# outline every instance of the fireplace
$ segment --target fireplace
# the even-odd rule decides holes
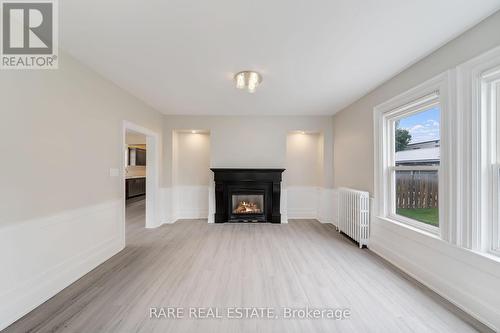
[[[214,172],[215,188],[215,202],[216,210],[214,218],[216,223],[233,222],[262,222],[281,223],[280,207],[281,185],[281,175],[284,169],[210,169]]]

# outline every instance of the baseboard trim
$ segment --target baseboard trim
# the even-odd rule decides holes
[[[317,211],[315,210],[302,210],[290,209],[287,211],[287,215],[288,219],[317,219]]]
[[[208,218],[208,210],[179,210],[176,215],[176,218],[174,222],[180,219],[195,219]]]
[[[331,218],[323,217],[318,217],[317,219],[320,223],[327,224],[331,224],[335,225],[335,220]]]

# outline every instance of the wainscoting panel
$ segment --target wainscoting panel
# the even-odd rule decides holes
[[[483,323],[487,324],[495,331],[500,330],[500,293],[496,292],[500,283],[500,267],[498,259],[484,257],[469,250],[459,248],[439,239],[377,217],[372,217],[371,232],[369,249],[387,260],[411,276]]]
[[[287,186],[287,214],[289,219],[316,219],[318,215],[319,199],[319,187],[291,186]]]
[[[281,198],[280,204],[281,222],[282,224],[287,223],[288,223],[288,218],[287,199],[288,193],[286,187],[281,182],[281,195],[280,200]]]
[[[168,188],[160,188],[159,195],[159,202],[160,200],[159,208],[160,220],[160,224],[167,224],[174,223],[173,200],[172,190],[169,186]]]
[[[319,201],[317,219],[322,223],[329,223],[337,225],[338,217],[338,199],[336,190],[331,188],[319,188]]]
[[[97,205],[64,212],[53,216],[14,223],[0,228],[0,259],[2,275],[0,273],[0,329],[4,328],[56,294],[106,260],[123,249],[125,245],[125,235],[123,215],[123,203],[121,199]]]
[[[177,186],[173,187],[160,189],[160,216],[161,224],[170,223],[174,223],[180,219],[192,219],[207,218],[209,209],[209,186]]]
[[[336,198],[334,189],[315,187],[289,186],[286,191],[287,195],[286,201],[287,207],[287,213],[288,219],[316,219],[323,223],[334,223],[335,219],[334,215],[335,215]]]
[[[331,189],[318,187],[295,187],[282,187],[280,208],[281,206],[282,223],[287,223],[288,219],[317,219],[323,223],[335,223],[336,219],[336,193],[335,189]],[[213,223],[214,202],[213,185],[208,186],[176,186],[172,188],[164,188],[160,189],[160,215],[161,223],[173,223],[180,219],[187,219],[208,218],[209,223]]]
[[[190,219],[207,218],[208,214],[208,204],[209,200],[208,191],[208,186],[177,186],[173,188],[174,198],[173,197],[174,213],[175,219]]]

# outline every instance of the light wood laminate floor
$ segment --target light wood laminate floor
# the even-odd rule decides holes
[[[353,243],[335,231],[333,226],[315,221],[295,220],[286,225],[256,224],[209,224],[204,220],[186,220],[154,229],[144,229],[144,201],[131,203],[127,209],[127,248],[9,327],[7,332],[273,332],[475,332],[473,328],[457,315],[457,311],[430,291],[418,285],[366,249],[361,250]],[[350,319],[339,321],[328,319],[293,320],[257,319],[149,319],[149,307],[194,307],[273,307],[279,315],[283,307],[303,308],[307,306],[317,308],[349,308],[352,313]]]

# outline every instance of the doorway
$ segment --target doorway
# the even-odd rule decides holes
[[[141,227],[150,228],[155,228],[160,225],[159,214],[159,158],[160,154],[159,147],[159,135],[153,131],[128,121],[123,121],[123,127],[122,150],[123,148],[122,178],[123,200],[124,232],[126,235],[127,227],[127,213],[134,214],[131,218],[136,218],[135,224],[140,219]]]

